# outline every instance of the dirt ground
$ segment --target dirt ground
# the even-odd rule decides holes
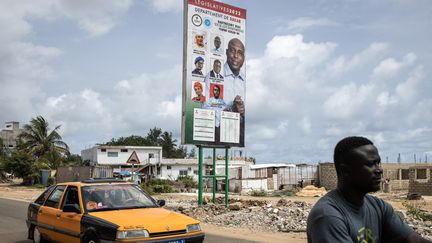
[[[210,234],[214,234],[260,242],[274,242],[303,243],[307,242],[306,236],[305,232],[301,233],[265,232],[259,232],[250,230],[246,228],[234,228],[224,227],[208,224],[203,224],[203,229]],[[26,187],[4,184],[0,184],[0,198],[6,198],[29,202],[36,199],[45,189],[31,189]],[[406,194],[393,194],[377,193],[374,195],[382,198],[391,204],[395,209],[402,210],[406,210],[402,204],[402,203]],[[190,200],[197,199],[197,194],[193,193],[173,193],[153,196],[157,199],[174,200]],[[264,200],[276,204],[280,197],[257,197],[233,195],[229,195],[229,198],[235,199],[236,198],[255,200]],[[432,213],[432,196],[427,196],[422,200],[417,202],[424,209]],[[290,197],[286,197],[287,200],[296,201],[302,201],[314,204],[320,197],[304,197],[292,196]],[[212,194],[204,194],[204,197],[211,198]],[[218,194],[217,197],[223,197],[223,194]]]

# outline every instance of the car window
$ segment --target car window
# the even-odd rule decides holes
[[[99,185],[85,186],[81,188],[83,201],[86,212],[87,211],[113,210],[118,209],[134,208],[157,207],[154,200],[142,190],[138,186],[131,184],[111,184],[109,185]]]
[[[56,208],[59,206],[60,200],[63,193],[65,189],[65,186],[57,186],[53,192],[50,195],[46,201],[45,200],[44,206]]]
[[[67,204],[72,205],[79,210],[80,210],[78,192],[78,188],[75,186],[68,186],[66,190],[64,198],[62,204],[61,208],[63,209],[63,207]]]
[[[36,204],[42,205],[45,201],[48,196],[53,190],[56,187],[54,186],[49,186],[51,187],[47,187],[49,188],[43,192],[35,201]]]

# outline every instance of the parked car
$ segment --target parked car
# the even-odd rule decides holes
[[[115,178],[111,179],[91,179],[80,182],[71,182],[61,183],[50,187],[37,198],[28,208],[27,222],[28,230],[28,238],[37,243],[46,240],[69,243],[78,242],[91,243],[114,242],[151,242],[176,243],[203,242],[205,235],[200,226],[200,222],[188,216],[161,208],[165,204],[165,200],[155,200],[137,185]]]

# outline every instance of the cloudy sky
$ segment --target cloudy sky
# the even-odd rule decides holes
[[[371,138],[378,146],[383,161],[396,161],[399,152],[403,161],[425,160],[432,161],[432,49],[430,43],[432,36],[432,2],[428,0],[313,0],[291,1],[281,0],[259,1],[224,0],[223,2],[247,9],[246,53],[247,75],[247,95],[246,154],[256,158],[258,163],[281,162],[308,162],[331,161],[334,144],[346,135],[362,135]],[[26,123],[33,117],[42,115],[49,121],[51,126],[60,125],[64,141],[70,145],[72,152],[79,153],[83,149],[119,136],[146,135],[149,129],[156,126],[171,132],[179,141],[181,132],[181,91],[183,8],[181,0],[4,0],[0,2],[0,124],[10,121]]]

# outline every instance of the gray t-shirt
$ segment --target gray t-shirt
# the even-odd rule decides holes
[[[407,238],[413,231],[406,223],[404,223],[389,204],[378,198],[368,195],[364,197],[363,205],[359,206],[354,205],[348,202],[338,190],[333,190],[328,193],[316,203],[309,215],[307,222],[307,231],[308,243],[342,242],[365,243],[371,243],[390,242],[395,243],[400,242]]]

